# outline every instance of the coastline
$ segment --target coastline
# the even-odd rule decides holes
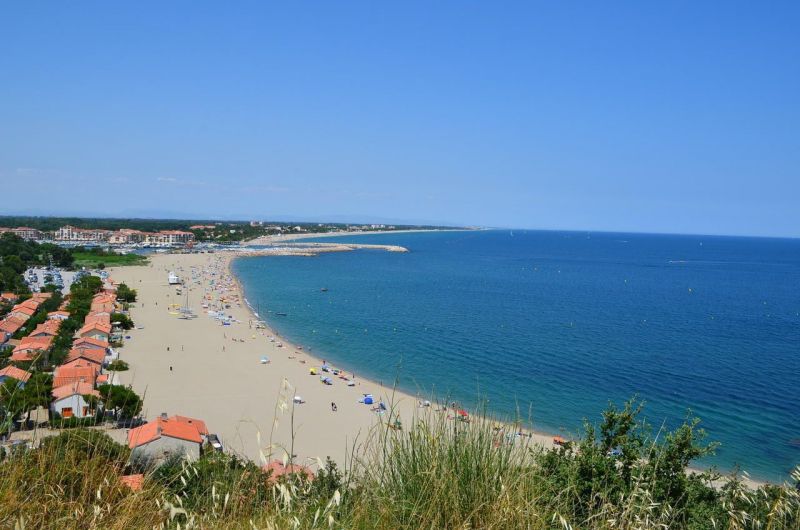
[[[318,376],[308,376],[309,367],[321,367],[325,352],[312,352],[284,339],[266,321],[264,329],[254,329],[248,321],[264,319],[248,304],[244,287],[233,271],[232,260],[248,256],[233,251],[213,254],[168,254],[156,256],[150,266],[111,270],[114,278],[138,289],[136,279],[152,288],[151,293],[169,298],[172,287],[166,285],[167,270],[170,266],[181,269],[214,266],[222,270],[234,287],[236,304],[229,309],[240,324],[222,327],[204,313],[192,321],[162,318],[164,314],[144,296],[132,311],[135,323],[146,322],[144,330],[132,330],[133,340],[122,350],[122,357],[132,365],[124,384],[131,383],[145,398],[145,414],[149,419],[162,412],[192,415],[205,420],[211,430],[220,434],[227,449],[255,461],[282,457],[282,447],[304,463],[315,463],[329,456],[340,464],[358,452],[362,442],[375,428],[386,428],[384,418],[391,414],[380,415],[370,411],[369,406],[356,403],[363,393],[370,393],[387,404],[406,424],[421,414],[416,401],[427,398],[437,406],[430,396],[417,396],[353,374],[353,367],[340,367],[355,376],[356,387],[349,387],[336,377],[332,386],[321,385]],[[193,342],[180,328],[188,328],[202,340],[191,343],[192,358],[212,372],[188,369],[183,359],[175,359],[178,371],[167,370],[162,358],[159,369],[146,368],[147,363],[162,356],[154,355],[137,358],[138,335],[146,336],[151,325],[162,328],[161,340],[155,340],[156,350],[171,358],[184,357],[184,343]],[[547,448],[552,447],[552,434],[538,430],[522,429],[532,435],[529,442]],[[214,376],[215,362],[230,358],[230,367],[239,377]],[[163,352],[164,343],[181,342],[180,351]],[[302,396],[307,402],[292,409],[291,400],[295,394]],[[197,393],[192,387],[214,388],[215,384],[221,385],[217,392]],[[258,360],[266,351],[271,361],[270,365],[260,366]],[[267,341],[270,335],[283,343],[282,349]],[[180,379],[182,385],[169,391],[173,379]],[[762,482],[746,478],[748,486],[758,487]],[[220,411],[219,398],[231,400]],[[338,411],[331,412],[331,401],[337,403]],[[174,375],[187,369],[187,378]],[[136,269],[147,274],[135,274]],[[235,358],[228,357],[235,350]]]
[[[385,429],[387,420],[398,416],[405,425],[437,406],[419,409],[418,400],[432,398],[417,396],[360,376],[355,367],[341,367],[354,386],[330,374],[333,385],[322,384],[320,380],[323,352],[311,352],[284,339],[268,323],[262,328],[255,327],[256,313],[246,304],[244,287],[231,271],[232,260],[239,256],[235,253],[167,254],[153,256],[148,266],[109,269],[115,281],[125,283],[139,292],[138,302],[130,309],[135,325],[119,357],[129,363],[130,371],[120,373],[122,383],[131,385],[144,399],[143,415],[150,420],[163,412],[201,418],[208,424],[210,431],[220,435],[226,450],[258,463],[292,454],[298,462],[312,465],[329,457],[341,464],[361,452],[362,444],[377,429]],[[225,311],[237,321],[226,326],[199,311],[196,319],[182,320],[169,311],[170,304],[179,304],[174,287],[167,285],[167,272],[174,270],[187,279],[189,305],[195,308],[208,287],[206,278],[198,285],[189,280],[192,269],[216,270],[217,285],[229,285],[223,292],[231,307]],[[363,394],[373,394],[376,405],[383,400],[389,410],[382,414],[372,411],[370,405],[358,403]],[[531,440],[546,447],[552,446],[552,437],[536,433]],[[304,404],[292,405],[294,395],[304,398]],[[260,365],[260,357],[267,355],[270,364]],[[317,368],[317,375],[309,375],[310,368]],[[337,410],[333,413],[331,403],[337,403]]]
[[[451,229],[419,229],[397,230],[386,230],[364,231],[359,232],[351,231],[340,231],[317,233],[308,233],[286,234],[259,237],[242,243],[243,246],[264,245],[308,239],[357,236],[399,234],[422,233],[459,232],[484,230],[481,228],[455,228]]]

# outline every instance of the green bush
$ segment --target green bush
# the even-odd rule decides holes
[[[117,359],[108,364],[108,371],[126,371],[129,369],[129,365],[125,361]]]

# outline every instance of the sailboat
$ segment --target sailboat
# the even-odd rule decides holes
[[[198,317],[188,305],[188,288],[186,289],[184,306],[180,307],[179,310],[180,315],[179,318],[184,319],[193,319]]]

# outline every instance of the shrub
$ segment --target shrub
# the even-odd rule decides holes
[[[126,371],[129,369],[129,365],[125,361],[117,359],[111,362],[108,366],[108,370],[113,371]]]

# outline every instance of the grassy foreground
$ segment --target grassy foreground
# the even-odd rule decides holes
[[[107,529],[161,528],[285,528],[424,529],[447,528],[545,529],[678,528],[705,529],[800,529],[800,498],[794,483],[749,490],[733,476],[719,488],[710,486],[713,473],[686,474],[689,461],[714,448],[704,444],[695,419],[672,432],[652,433],[638,418],[639,409],[629,402],[624,409],[608,408],[600,426],[587,425],[582,438],[556,451],[543,451],[519,441],[506,443],[514,434],[481,419],[468,424],[433,415],[399,431],[384,429],[372,431],[364,453],[353,459],[343,474],[332,462],[322,465],[314,481],[294,477],[271,484],[257,465],[212,452],[193,462],[177,459],[159,468],[147,470],[144,490],[134,493],[118,481],[121,475],[132,470],[127,449],[98,431],[72,430],[45,441],[39,449],[17,452],[0,461],[0,528]]]

